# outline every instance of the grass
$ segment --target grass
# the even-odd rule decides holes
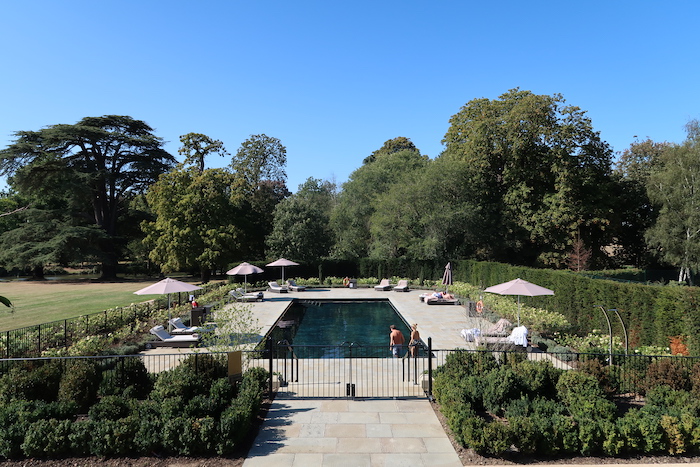
[[[152,279],[147,281],[129,281],[113,283],[102,283],[83,280],[59,281],[12,281],[0,282],[0,294],[11,300],[15,309],[14,313],[10,313],[8,308],[0,304],[0,332],[42,323],[71,318],[87,314],[96,313],[108,309],[142,302],[161,297],[156,295],[134,295],[135,291],[157,282],[157,280]],[[199,283],[191,278],[177,278],[192,283]],[[187,295],[182,293],[182,298],[186,301]],[[176,300],[178,296],[174,295],[172,299]]]

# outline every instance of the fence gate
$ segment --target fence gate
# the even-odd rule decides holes
[[[293,346],[282,343],[268,345],[268,361],[265,366],[272,369],[273,374],[281,379],[278,393],[290,396],[313,398],[375,398],[398,397],[424,397],[427,387],[423,387],[430,364],[427,349],[419,347],[413,357],[405,346],[399,359],[392,357],[388,346],[364,346],[349,342],[334,346]]]

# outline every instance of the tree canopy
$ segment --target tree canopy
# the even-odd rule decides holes
[[[536,95],[529,91],[513,89],[494,100],[476,99],[469,102],[450,119],[450,126],[443,140],[446,148],[440,157],[468,162],[470,183],[476,186],[474,202],[490,215],[484,217],[482,227],[491,237],[489,259],[525,264],[562,265],[567,251],[577,234],[588,244],[605,244],[604,236],[611,209],[608,193],[611,188],[611,149],[593,129],[591,121],[579,107],[565,105],[562,95]]]
[[[660,154],[648,177],[647,188],[651,201],[660,207],[656,223],[646,232],[649,243],[658,247],[659,255],[671,264],[679,268],[679,282],[691,282],[691,272],[697,272],[700,265],[700,122],[693,120],[687,124],[688,137],[683,144],[666,147]]]
[[[98,252],[102,265],[102,278],[112,278],[116,276],[118,260],[125,241],[120,236],[120,223],[127,208],[128,202],[135,194],[141,193],[162,174],[174,164],[175,159],[162,148],[163,142],[153,134],[153,129],[144,122],[127,116],[108,115],[100,117],[87,117],[75,124],[57,124],[35,131],[19,131],[13,144],[0,152],[0,174],[9,176],[9,183],[19,191],[29,193],[41,186],[44,194],[53,191],[52,196],[62,198],[81,220],[83,226],[96,226],[104,235],[95,237],[94,249]],[[46,184],[47,180],[61,181],[55,184]]]

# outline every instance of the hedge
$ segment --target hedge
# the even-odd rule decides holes
[[[602,372],[594,365],[588,365],[586,370],[557,370],[548,362],[520,361],[521,357],[496,360],[491,352],[453,352],[435,373],[434,395],[456,439],[464,446],[482,454],[501,456],[515,456],[519,453],[552,456],[579,454],[583,455],[628,456],[663,454],[678,455],[700,455],[700,400],[696,397],[700,391],[700,363],[696,363],[690,371],[676,371],[684,366],[684,361],[676,356],[654,360],[646,369],[646,404],[642,407],[619,411],[606,387],[614,372]],[[662,361],[667,362],[663,371],[653,365]],[[677,368],[673,373],[668,368]]]
[[[531,297],[521,297],[521,303],[563,314],[573,326],[573,331],[584,335],[595,329],[601,329],[607,333],[608,327],[605,317],[597,306],[618,310],[628,330],[630,347],[649,345],[669,347],[669,337],[682,336],[692,355],[700,355],[700,289],[696,287],[668,286],[621,282],[612,280],[595,279],[571,271],[530,268],[499,263],[470,260],[451,261],[453,280],[470,283],[483,289],[496,284],[520,278],[553,290],[555,296]],[[439,280],[443,275],[445,263],[436,261],[415,261],[400,258],[385,260],[359,259],[359,276],[364,277],[407,277],[421,284],[425,280]],[[624,335],[620,324],[613,313],[612,318],[613,333],[618,336]],[[476,300],[480,297],[471,297]]]
[[[246,371],[240,384],[232,385],[226,376],[225,359],[210,355],[200,354],[187,357],[180,366],[156,375],[154,383],[145,378],[136,360],[124,366],[125,378],[113,380],[115,385],[111,387],[103,380],[99,386],[95,374],[96,365],[90,361],[74,360],[62,367],[54,362],[35,367],[25,366],[21,372],[9,371],[0,379],[5,387],[10,387],[14,378],[23,377],[16,390],[3,395],[4,403],[0,408],[0,458],[54,458],[68,456],[95,456],[106,457],[139,455],[206,456],[227,455],[237,449],[248,433],[252,421],[260,407],[268,374],[263,368]],[[82,390],[75,383],[79,375],[88,375],[94,382]],[[119,370],[119,364],[105,371]],[[76,401],[67,400],[75,395]]]

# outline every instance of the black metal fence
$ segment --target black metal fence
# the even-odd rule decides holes
[[[154,311],[167,308],[168,300],[164,298],[158,298],[144,303],[131,305],[127,307],[120,307],[95,313],[82,315],[74,318],[61,320],[0,332],[0,358],[26,358],[39,357],[44,350],[55,348],[66,348],[82,338],[94,335],[104,335],[117,330],[125,326],[134,326],[137,321],[147,319]],[[192,294],[198,296],[220,286],[220,283],[203,287],[203,289],[182,295]],[[176,304],[182,300],[181,294],[177,294]]]
[[[388,346],[372,347],[346,343],[336,346],[294,346],[268,343],[265,352],[251,353],[250,363],[268,369],[279,381],[279,391],[287,396],[340,398],[347,397],[415,397],[432,396],[432,385],[435,370],[445,364],[449,355],[462,352],[486,354],[498,364],[512,364],[522,361],[544,362],[560,370],[581,370],[595,376],[609,396],[640,399],[653,387],[664,384],[676,389],[700,389],[700,357],[656,356],[633,354],[552,353],[539,351],[530,347],[501,350],[434,349],[430,339],[412,352],[405,346],[399,358],[392,358]]]
[[[124,326],[133,325],[139,320],[146,319],[155,310],[163,305],[157,302],[107,310],[97,313],[83,315],[79,317],[34,325],[7,331],[0,333],[0,354],[6,358],[40,356],[43,350],[53,348],[65,348],[82,338],[93,335],[102,335],[116,330]]]
[[[562,370],[581,370],[594,375],[605,387],[606,393],[612,397],[640,399],[653,387],[664,384],[676,389],[700,390],[700,357],[631,355],[614,355],[613,364],[609,364],[610,354],[564,354],[519,350],[499,350],[433,349],[429,339],[426,344],[416,348],[414,354],[405,346],[398,358],[392,357],[388,346],[375,347],[361,346],[349,343],[337,346],[293,346],[268,343],[265,350],[240,352],[240,371],[253,367],[261,367],[271,372],[270,389],[285,397],[320,398],[404,398],[432,396],[432,383],[438,369],[443,366],[451,355],[461,353],[483,354],[500,365],[509,365],[526,360],[544,362]],[[231,353],[197,353],[143,354],[123,356],[0,359],[0,378],[5,378],[8,373],[18,377],[31,370],[43,368],[36,385],[60,377],[67,368],[80,362],[89,362],[95,373],[89,373],[107,387],[128,387],[135,374],[156,374],[176,367],[186,361],[197,369],[199,363],[215,357],[231,369]]]

